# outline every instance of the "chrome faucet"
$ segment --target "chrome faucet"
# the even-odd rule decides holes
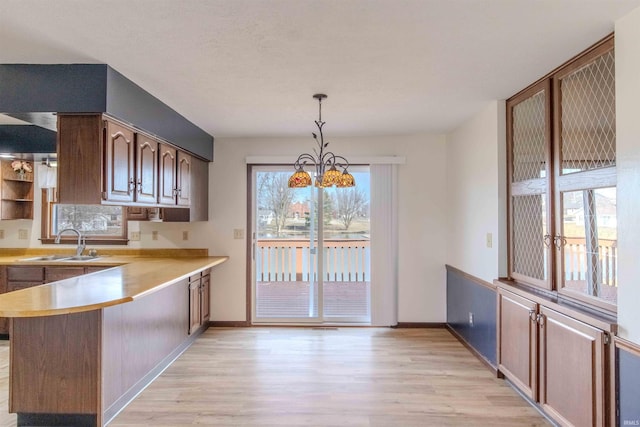
[[[76,256],[81,256],[86,246],[86,239],[82,236],[81,232],[74,228],[69,227],[62,230],[58,233],[55,239],[54,244],[60,244],[61,236],[63,233],[68,231],[76,233],[78,236],[78,241],[76,251]]]

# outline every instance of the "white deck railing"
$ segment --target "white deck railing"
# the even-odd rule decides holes
[[[588,255],[586,245],[583,240],[575,239],[569,239],[564,248],[565,263],[564,270],[565,280],[570,281],[576,281],[587,280],[588,264]],[[599,283],[614,287],[617,287],[617,249],[616,245],[617,241],[611,241],[601,240],[601,244],[598,248],[598,270],[600,277]]]
[[[256,271],[256,280],[260,282],[271,281],[317,281],[317,268],[314,268],[315,256],[311,254],[310,241],[290,240],[277,240],[261,240],[257,242],[255,251]],[[323,281],[358,282],[369,281],[370,261],[370,248],[369,241],[361,240],[341,240],[324,241],[323,254]]]

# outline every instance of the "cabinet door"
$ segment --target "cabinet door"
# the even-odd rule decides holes
[[[514,279],[548,289],[552,288],[552,254],[551,219],[550,183],[548,178],[551,174],[551,93],[549,80],[544,80],[510,100],[507,106],[508,151],[509,207],[509,226],[510,240],[509,275]]]
[[[182,206],[190,206],[191,184],[191,155],[178,151],[177,180],[177,186],[178,190],[177,195],[177,205]]]
[[[201,282],[199,279],[194,281],[190,281],[189,286],[189,334],[193,333],[200,327],[201,317],[201,291],[200,286]]]
[[[100,114],[80,115],[70,115],[58,114],[57,151],[58,162],[57,179],[57,202],[65,204],[99,204],[106,199],[106,156],[105,149],[106,137],[105,122]]]
[[[204,324],[209,321],[210,317],[210,275],[204,275],[201,280],[201,324]]]
[[[605,348],[603,331],[544,307],[541,307],[540,336],[540,403],[543,409],[563,425],[584,427],[605,425],[604,400],[605,393],[604,380]]]
[[[176,201],[177,183],[176,177],[177,157],[177,150],[174,148],[164,144],[160,144],[159,177],[160,181],[159,186],[159,203],[167,205],[175,205]]]
[[[525,394],[533,400],[537,400],[537,338],[538,330],[536,321],[537,303],[512,293],[500,289],[498,295],[498,369]]]
[[[106,165],[105,169],[106,177],[106,200],[111,201],[132,202],[134,198],[135,181],[134,180],[134,135],[133,131],[125,127],[107,120],[106,133]]]
[[[158,142],[142,134],[137,134],[136,139],[136,188],[135,201],[141,203],[157,204],[158,200]]]

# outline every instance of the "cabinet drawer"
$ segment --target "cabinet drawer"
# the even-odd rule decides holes
[[[86,274],[105,270],[106,269],[107,269],[112,267],[107,267],[89,266],[91,267],[86,267]]]
[[[14,281],[23,281],[40,282],[41,285],[44,280],[44,267],[18,266],[11,266],[7,268],[7,276],[9,282]]]
[[[48,283],[56,281],[79,276],[85,274],[85,267],[45,267],[45,282]]]
[[[29,282],[24,281],[20,282],[8,282],[7,288],[9,292],[17,290],[24,289],[36,286],[42,285],[42,282]]]

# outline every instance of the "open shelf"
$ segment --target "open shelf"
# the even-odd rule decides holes
[[[27,173],[20,177],[11,167],[11,160],[2,160],[0,163],[1,179],[0,186],[0,219],[4,220],[11,219],[33,219],[33,197],[34,191],[33,178],[33,173]],[[28,162],[31,166],[33,170],[33,162]]]

